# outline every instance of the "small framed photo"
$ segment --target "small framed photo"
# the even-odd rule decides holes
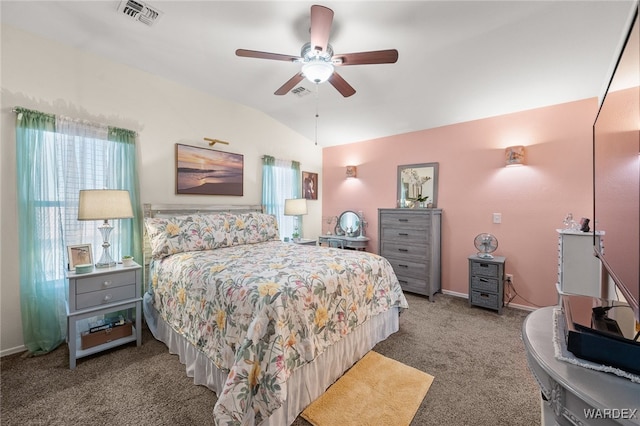
[[[310,200],[317,200],[318,198],[317,192],[318,184],[318,174],[310,172],[302,171],[302,178],[303,198]]]
[[[77,265],[89,264],[93,264],[92,248],[91,244],[81,244],[79,245],[71,245],[67,246],[68,256],[69,262],[68,264],[69,270],[74,270]]]

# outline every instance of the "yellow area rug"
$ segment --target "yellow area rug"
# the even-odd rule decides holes
[[[314,426],[383,425],[405,426],[410,424],[433,381],[433,376],[372,351],[370,351],[338,380],[322,395],[305,409],[300,415]]]

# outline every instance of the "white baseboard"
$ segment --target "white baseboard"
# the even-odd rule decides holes
[[[529,311],[533,311],[539,308],[529,306],[511,303],[510,302],[507,306],[511,308]],[[456,292],[448,290],[442,290],[442,293],[445,294],[466,299],[468,299],[468,294]]]
[[[27,350],[25,346],[23,345],[16,347],[7,349],[0,351],[0,357],[2,357],[18,353],[23,352]]]

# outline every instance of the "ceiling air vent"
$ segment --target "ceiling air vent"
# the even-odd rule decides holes
[[[308,95],[312,93],[311,91],[302,86],[299,86],[299,87],[292,89],[291,92],[299,97],[303,97]]]
[[[158,20],[162,14],[162,12],[140,1],[128,0],[123,0],[120,4],[117,10],[133,20],[139,21],[149,26],[153,25]]]

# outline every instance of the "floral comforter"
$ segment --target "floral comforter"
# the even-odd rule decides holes
[[[286,393],[286,381],[293,371],[314,359],[327,348],[373,316],[397,306],[406,309],[407,303],[390,264],[382,257],[369,253],[270,241],[209,250],[179,253],[153,261],[151,268],[152,290],[155,307],[166,322],[210,358],[218,368],[230,372],[214,410],[214,417],[217,425],[238,425],[253,417],[257,425],[280,406]]]

